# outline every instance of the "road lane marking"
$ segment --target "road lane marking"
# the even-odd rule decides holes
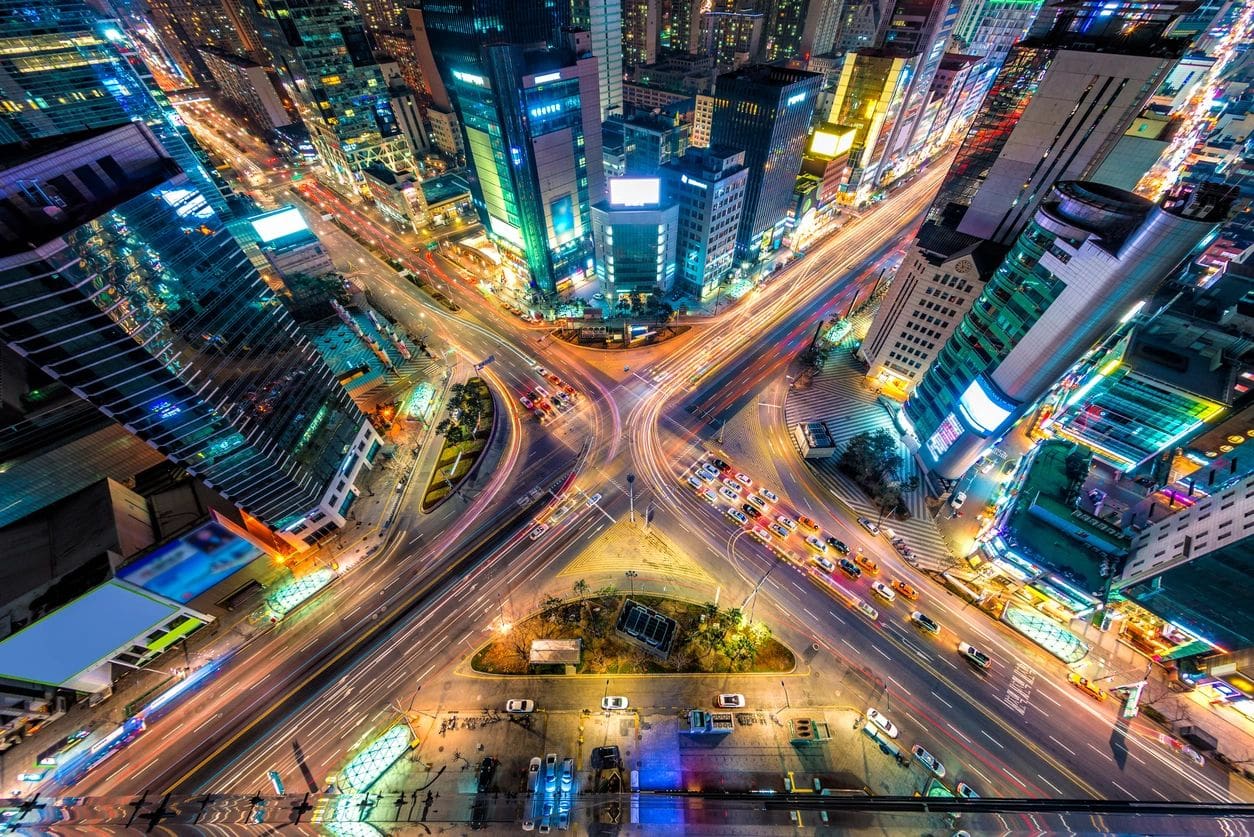
[[[878,653],[887,660],[891,661],[891,657],[884,652],[876,646],[872,645],[871,647]]]
[[[974,743],[972,740],[959,730],[950,723],[946,722],[946,725],[956,734],[969,743]]]
[[[1013,781],[1026,791],[1028,787],[1017,777],[1006,768],[1002,767],[1001,770]]]
[[[981,733],[987,738],[1000,748],[1004,749],[1004,745],[985,731],[981,729]]]
[[[848,647],[856,653],[857,649],[847,640],[843,638],[840,640]]]
[[[1063,793],[1062,790],[1055,785],[1043,776],[1042,774],[1038,773],[1038,777],[1046,784],[1052,788],[1060,795]]]
[[[890,676],[887,678],[892,681],[900,690],[908,695],[912,695],[912,693],[901,684],[892,677]]]
[[[1058,701],[1051,697],[1043,690],[1039,694],[1039,695],[1052,703],[1059,708],[1062,708],[1062,704]]]
[[[1155,788],[1151,788],[1151,791],[1165,801],[1172,801],[1166,796],[1160,792]]]
[[[842,624],[846,624],[844,619],[834,612],[829,610],[829,614],[838,621]]]
[[[1053,736],[1049,734],[1048,738],[1060,747],[1065,750],[1073,756],[1077,754],[1072,750]]]
[[[977,768],[971,765],[967,765],[966,767],[979,775],[987,784],[992,785],[992,781],[989,777],[984,774]]]
[[[939,701],[952,710],[953,705],[940,696],[935,692],[931,690],[931,694]]]
[[[1112,779],[1111,784],[1113,785],[1130,798],[1135,799],[1134,795],[1129,791],[1117,782]]]
[[[817,620],[817,616],[807,608],[803,607],[803,611],[813,619]]]
[[[1107,758],[1113,759],[1113,755],[1107,751],[1102,750],[1094,746],[1092,743],[1086,742],[1086,746],[1087,746],[1095,752]]]

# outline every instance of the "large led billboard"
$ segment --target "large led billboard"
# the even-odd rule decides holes
[[[278,210],[251,218],[250,222],[262,243],[268,243],[293,234],[303,232],[308,232],[309,228],[299,210],[292,205]]]
[[[977,377],[968,387],[960,398],[959,404],[963,415],[972,429],[984,435],[990,435],[996,432],[1012,414],[1013,408],[1004,404],[982,377]]]
[[[660,203],[660,180],[656,178],[609,178],[609,201],[611,205],[627,207],[653,205]]]
[[[78,677],[169,620],[180,609],[174,605],[111,580],[0,641],[0,678],[58,686],[70,684]]]
[[[854,130],[846,129],[837,131],[821,128],[817,128],[812,136],[809,151],[813,154],[834,158],[848,152],[852,147],[855,134]]]
[[[218,523],[210,522],[121,568],[116,575],[123,580],[176,602],[188,602],[244,567],[264,553],[250,542],[235,535]]]

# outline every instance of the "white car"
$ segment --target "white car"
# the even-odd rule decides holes
[[[720,487],[719,492],[722,496],[729,500],[734,502],[739,499],[737,494],[732,490],[724,486],[725,487]]]
[[[717,500],[717,496],[711,489],[703,489],[697,494],[708,503],[712,505],[716,504]]]
[[[895,591],[882,582],[876,581],[871,584],[871,590],[885,601],[890,603],[894,601],[896,596]]]
[[[866,517],[858,517],[858,523],[871,534],[876,536],[880,531],[880,527]]]
[[[955,510],[959,510],[965,502],[966,496],[965,492],[960,491],[953,494],[950,499],[950,505]]]
[[[715,702],[716,708],[743,708],[746,704],[744,695],[731,693],[717,695]]]
[[[549,524],[540,524],[531,530],[528,537],[533,541],[537,540],[547,532],[549,528]]]
[[[740,511],[733,508],[726,509],[726,515],[730,518],[742,525],[748,525],[748,518]]]
[[[946,771],[944,765],[921,746],[916,743],[912,748],[912,753],[915,759],[927,768],[939,778],[944,778]]]
[[[590,507],[596,505],[602,498],[602,493],[596,493],[588,497],[586,504]]]
[[[735,479],[739,482],[746,486],[750,486],[752,483],[752,479],[748,476],[739,472],[735,474]]]
[[[697,470],[697,475],[707,482],[712,482],[718,478],[718,471],[708,466],[703,466]]]
[[[775,503],[779,501],[779,497],[773,492],[765,488],[759,488],[759,493],[769,501]]]
[[[973,665],[982,670],[987,670],[991,664],[991,659],[985,654],[969,643],[964,642],[960,642],[958,646],[959,653],[963,656]]]
[[[795,531],[797,528],[797,523],[786,515],[778,515],[775,520],[783,526],[791,531]]]
[[[698,477],[694,475],[690,475],[687,479],[689,485],[696,489],[702,489],[704,484]]]
[[[825,543],[819,539],[813,536],[807,536],[805,539],[806,542],[812,549],[821,554],[825,553],[827,548]]]
[[[813,560],[826,572],[830,574],[835,571],[836,567],[834,563],[829,559],[825,557],[815,557]]]
[[[892,738],[897,738],[899,734],[898,730],[892,722],[875,708],[869,708],[866,714],[868,719],[872,721],[886,734]]]
[[[527,699],[510,699],[505,706],[505,712],[512,714],[527,714],[534,711],[534,701]]]
[[[624,696],[607,696],[602,699],[601,705],[602,709],[608,711],[626,709],[629,704],[628,698]]]
[[[749,494],[745,499],[751,504],[761,510],[765,510],[767,505],[767,501],[756,494]]]
[[[738,494],[742,488],[741,484],[729,478],[725,478],[721,480],[723,486]]]

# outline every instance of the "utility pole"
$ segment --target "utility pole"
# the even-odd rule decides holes
[[[629,491],[629,498],[630,520],[633,524],[635,520],[634,511],[634,487],[635,475],[630,473],[626,475]]]

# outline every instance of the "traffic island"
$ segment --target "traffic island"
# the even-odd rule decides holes
[[[585,583],[578,581],[570,598],[546,596],[540,611],[519,622],[502,626],[506,630],[475,653],[470,664],[476,672],[500,675],[571,674],[787,673],[795,669],[795,654],[772,636],[769,628],[761,622],[749,623],[739,608],[723,609],[712,603],[698,604],[666,597],[639,594],[629,597],[609,588],[590,594]]]
[[[442,437],[442,448],[423,495],[421,511],[428,514],[457,491],[462,481],[470,475],[483,452],[491,440],[494,424],[494,400],[488,387],[481,378],[475,377],[462,384],[455,384],[450,387],[446,407],[447,415],[435,428]]]

